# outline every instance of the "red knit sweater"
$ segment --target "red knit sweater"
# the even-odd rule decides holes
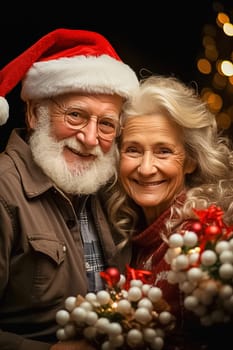
[[[177,285],[173,285],[167,282],[167,274],[171,267],[164,261],[164,256],[168,248],[167,243],[163,240],[161,236],[161,232],[166,233],[165,222],[169,219],[170,215],[170,208],[166,211],[148,227],[144,231],[137,235],[133,237],[133,257],[132,266],[138,269],[152,270],[153,274],[153,282],[156,286],[160,287],[163,293],[164,299],[168,302],[171,307],[171,311],[180,319],[180,315],[181,311],[180,306],[180,295],[179,290]]]

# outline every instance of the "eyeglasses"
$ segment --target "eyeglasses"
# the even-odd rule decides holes
[[[109,141],[113,140],[116,137],[120,135],[121,127],[119,121],[117,120],[118,116],[116,117],[105,115],[107,116],[101,116],[91,115],[86,111],[77,107],[72,107],[65,109],[61,106],[60,106],[58,102],[53,99],[50,100],[57,105],[62,111],[63,117],[64,117],[64,121],[68,128],[70,128],[73,130],[79,130],[83,128],[88,125],[88,124],[91,119],[95,119],[97,124],[97,130],[98,136],[102,139]]]

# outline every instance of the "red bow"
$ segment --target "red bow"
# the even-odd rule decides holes
[[[125,272],[126,281],[124,287],[127,291],[128,290],[130,285],[130,281],[134,279],[136,280],[140,280],[145,284],[151,284],[152,272],[147,270],[145,270],[135,269],[126,264],[126,274]]]
[[[199,218],[199,220],[202,226],[202,231],[198,232],[201,251],[205,249],[206,244],[209,242],[216,243],[219,239],[223,240],[224,239],[228,239],[233,232],[233,226],[228,226],[224,223],[223,218],[224,213],[220,207],[214,205],[210,205],[208,209],[202,210],[193,209],[196,214]]]

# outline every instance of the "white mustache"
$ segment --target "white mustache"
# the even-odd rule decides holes
[[[87,151],[85,147],[74,137],[71,137],[61,141],[60,142],[63,149],[66,146],[73,150],[76,153],[83,155],[90,155],[97,156],[103,155],[103,153],[99,145],[94,146],[93,149]]]

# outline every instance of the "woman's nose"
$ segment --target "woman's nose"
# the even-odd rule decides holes
[[[154,158],[153,154],[150,153],[152,152],[145,152],[142,157],[141,160],[141,161],[138,167],[138,172],[143,175],[150,175],[156,173],[157,171],[156,163]]]

